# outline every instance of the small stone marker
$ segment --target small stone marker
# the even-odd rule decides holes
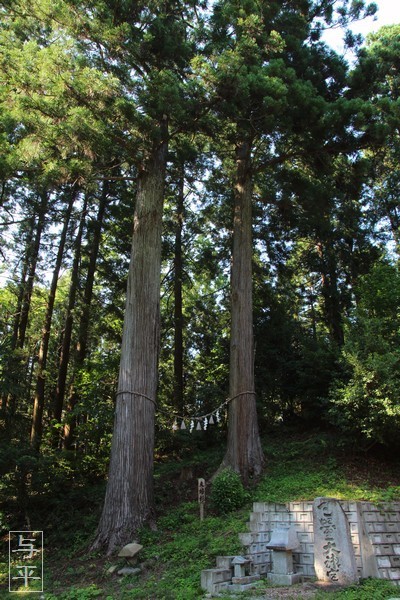
[[[124,557],[130,564],[134,564],[135,563],[137,558],[137,554],[142,550],[143,546],[139,544],[135,543],[130,543],[123,547],[118,554],[118,557]]]
[[[250,560],[245,558],[241,556],[237,556],[233,558],[232,563],[231,563],[234,568],[234,577],[239,578],[245,577],[246,575],[246,569],[249,569],[250,564]]]
[[[313,509],[314,531],[315,572],[318,580],[338,585],[347,585],[359,581],[353,545],[351,541],[350,528],[345,514],[337,499],[326,497],[319,497],[314,500]]]
[[[198,499],[200,510],[200,520],[202,521],[204,518],[204,508],[206,496],[205,493],[206,487],[204,478],[199,478],[198,481]]]

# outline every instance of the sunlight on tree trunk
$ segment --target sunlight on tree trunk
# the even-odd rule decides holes
[[[165,171],[167,148],[165,123],[163,127],[163,141],[154,151],[139,179],[134,221],[134,225],[120,365],[120,369],[108,483],[103,510],[93,549],[105,547],[108,554],[132,540],[138,528],[154,520],[153,477],[154,421],[158,371],[161,250],[162,220]]]
[[[253,307],[252,300],[252,202],[251,147],[250,142],[243,142],[236,149],[236,163],[237,167],[234,200],[233,246],[231,276],[231,329],[230,352],[230,396],[232,400],[229,407],[228,440],[227,451],[220,469],[230,466],[241,475],[243,481],[246,485],[261,474],[264,462],[258,428],[255,394],[254,379]]]

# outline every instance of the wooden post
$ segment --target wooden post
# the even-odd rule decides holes
[[[204,516],[205,494],[205,487],[206,489],[205,481],[203,478],[199,478],[198,481],[198,499],[200,510],[200,520],[202,521],[204,520]]]

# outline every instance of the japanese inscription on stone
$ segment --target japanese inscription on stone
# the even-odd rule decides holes
[[[315,558],[315,570],[318,579],[336,584],[346,584],[358,581],[358,577],[354,551],[351,540],[350,530],[346,516],[340,504],[336,499],[320,497],[315,500],[313,508],[315,542],[314,546]]]

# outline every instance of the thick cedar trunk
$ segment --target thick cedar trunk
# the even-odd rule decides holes
[[[134,220],[134,225],[126,304],[114,427],[109,475],[104,505],[93,549],[105,547],[108,554],[134,539],[135,532],[146,523],[151,523],[154,519],[153,476],[154,426],[158,366],[159,344],[161,245],[164,184],[167,149],[166,134],[166,124],[163,124],[163,140],[153,152],[139,178]]]
[[[183,391],[184,386],[183,381],[183,313],[182,290],[183,265],[182,252],[182,235],[184,204],[184,165],[182,164],[179,175],[177,202],[176,223],[174,257],[174,406],[182,415],[184,410]]]
[[[31,431],[31,445],[34,449],[39,450],[42,436],[42,424],[45,393],[45,375],[49,345],[52,319],[59,275],[62,263],[67,234],[75,196],[72,193],[65,214],[63,227],[60,238],[56,260],[49,292],[44,323],[42,330],[42,336],[38,353],[37,370],[37,377],[35,393]]]
[[[99,203],[97,214],[91,234],[90,255],[88,268],[79,323],[78,338],[75,355],[74,368],[75,373],[78,373],[83,367],[87,352],[89,329],[90,310],[93,296],[93,289],[104,217],[108,199],[108,192],[109,184],[105,180],[103,187]],[[64,426],[64,447],[67,449],[71,448],[77,423],[76,416],[72,412],[79,401],[79,397],[74,387],[74,384],[72,384],[68,401],[68,412],[70,413]]]
[[[83,231],[86,217],[87,198],[86,195],[81,215],[77,235],[74,244],[75,245],[73,262],[71,272],[71,279],[68,298],[62,341],[58,374],[57,385],[53,408],[53,417],[57,423],[61,423],[62,413],[64,402],[69,361],[74,318],[73,313],[75,306],[79,280],[79,271]],[[59,436],[56,430],[54,433],[53,445],[57,447],[59,440]]]
[[[249,143],[244,142],[236,149],[236,180],[234,194],[234,213],[231,279],[231,328],[230,351],[230,395],[227,450],[220,469],[229,466],[240,474],[245,485],[261,475],[264,462],[258,428],[254,381],[253,309],[252,304],[252,197],[251,148]]]

